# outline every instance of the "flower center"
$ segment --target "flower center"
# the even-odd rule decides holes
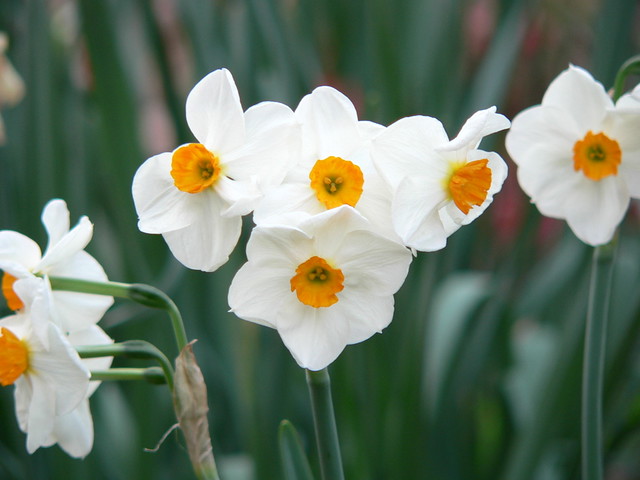
[[[297,266],[296,275],[291,278],[290,283],[292,292],[295,291],[299,301],[305,304],[316,308],[323,307],[328,307],[338,302],[337,293],[343,290],[343,286],[344,276],[340,269],[333,268],[322,258],[314,256]]]
[[[22,309],[24,305],[21,299],[17,295],[13,289],[13,284],[16,282],[17,278],[5,272],[3,275],[1,284],[2,292],[7,302],[7,305],[11,310],[16,311]]]
[[[331,209],[345,204],[355,207],[363,191],[364,178],[361,170],[358,166],[351,162],[338,157],[331,156],[317,161],[309,174],[311,188],[314,190],[319,201],[324,204],[327,209]]]
[[[9,330],[0,326],[0,384],[5,387],[12,384],[28,369],[29,363],[29,352],[26,343],[18,338]]]
[[[451,175],[445,185],[450,197],[458,208],[465,214],[468,214],[472,207],[482,205],[487,196],[488,191],[491,185],[492,174],[491,170],[487,165],[489,160],[483,159],[466,163],[460,166],[455,166]]]
[[[180,190],[189,193],[198,193],[213,185],[219,177],[221,170],[218,157],[208,150],[202,144],[196,143],[192,143],[178,148],[172,155],[172,165],[171,176],[173,177],[175,186]]]
[[[618,166],[621,162],[622,154],[618,142],[610,138],[603,133],[594,134],[592,131],[588,131],[584,138],[576,142],[573,148],[574,171],[582,170],[585,176],[592,180],[597,181],[611,175],[617,175]]]

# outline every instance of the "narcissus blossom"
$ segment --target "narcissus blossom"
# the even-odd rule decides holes
[[[149,158],[138,170],[133,180],[132,193],[139,219],[138,228],[145,233],[162,234],[174,256],[187,267],[212,272],[225,263],[236,244],[241,230],[241,216],[250,213],[264,190],[281,182],[298,150],[298,127],[293,113],[287,106],[273,102],[260,103],[243,112],[237,88],[229,71],[222,69],[208,74],[191,90],[186,103],[186,117],[190,128],[198,142],[182,145],[172,152],[166,152]]]
[[[421,251],[433,251],[443,248],[449,235],[478,217],[492,201],[493,197],[501,188],[507,174],[507,165],[497,153],[478,150],[479,143],[485,136],[508,128],[510,123],[506,117],[496,113],[495,106],[474,114],[466,122],[455,139],[450,141],[441,122],[432,117],[418,116],[403,118],[388,127],[373,140],[372,158],[381,176],[385,178],[393,191],[392,210],[393,226],[405,245]]]
[[[300,215],[295,225],[267,225],[255,227],[247,245],[248,262],[239,270],[232,282],[229,293],[229,304],[233,312],[243,319],[276,329],[300,367],[319,371],[334,361],[346,345],[362,342],[391,323],[394,307],[393,294],[399,289],[405,279],[412,256],[403,246],[376,233],[367,221],[351,207],[345,205],[311,216]]]
[[[383,130],[382,126],[371,122],[359,121],[355,107],[347,97],[331,87],[322,86],[303,98],[294,112],[302,128],[301,151],[296,164],[288,173],[281,185],[269,191],[254,212],[255,224],[278,223],[278,217],[289,212],[304,212],[313,215],[345,204],[353,207],[375,225],[381,233],[395,237],[390,220],[390,191],[378,174],[370,159],[369,151],[372,138]]]
[[[48,234],[48,242],[44,255],[36,242],[20,233],[8,230],[0,231],[0,269],[4,272],[2,278],[2,291],[10,309],[15,311],[23,308],[23,304],[12,287],[17,279],[32,277],[36,275],[66,277],[103,282],[107,280],[107,276],[100,264],[89,254],[83,250],[92,238],[93,226],[87,217],[83,216],[74,228],[70,229],[69,213],[65,201],[58,199],[53,199],[43,208],[42,221]],[[113,302],[113,297],[55,290],[52,294],[53,302],[52,307],[56,312],[60,327],[65,333],[82,329],[98,322]]]
[[[33,277],[17,280],[13,287],[24,306],[19,312],[0,321],[0,382],[2,386],[15,385],[16,411],[21,429],[27,433],[27,449],[30,454],[42,446],[50,446],[58,440],[56,427],[62,416],[70,414],[84,401],[89,391],[90,374],[67,338],[50,319],[50,296],[42,278]]]
[[[625,214],[631,198],[640,198],[640,103],[639,90],[624,96],[615,105],[603,86],[582,68],[571,66],[552,81],[543,97],[541,104],[527,109],[516,116],[506,139],[507,150],[518,167],[517,175],[520,185],[543,215],[566,220],[576,236],[584,242],[594,246],[609,242]]]

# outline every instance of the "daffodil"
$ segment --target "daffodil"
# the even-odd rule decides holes
[[[134,177],[132,191],[139,219],[138,228],[145,233],[162,234],[174,256],[187,267],[212,272],[225,263],[236,244],[241,230],[241,216],[251,212],[265,189],[281,182],[298,147],[298,127],[292,111],[284,105],[273,102],[260,103],[243,112],[237,88],[229,71],[221,69],[209,74],[198,83],[189,94],[186,104],[186,117],[190,128],[198,142],[183,145],[174,150],[151,157],[141,165]]]
[[[14,282],[18,279],[36,276],[55,276],[97,281],[107,281],[107,276],[99,263],[91,255],[84,251],[93,234],[93,226],[87,217],[83,216],[75,227],[70,229],[69,213],[65,201],[58,199],[53,199],[43,208],[42,221],[48,234],[48,244],[43,255],[38,244],[28,237],[18,232],[6,230],[0,232],[0,269],[4,272],[2,278],[2,291],[10,309],[16,311],[25,307],[13,288]],[[65,332],[83,329],[89,325],[97,323],[113,302],[113,297],[81,293],[52,291],[53,305],[61,329]]]
[[[16,412],[21,429],[27,433],[27,449],[30,454],[42,446],[49,446],[57,441],[56,426],[62,417],[74,411],[87,397],[91,375],[66,337],[50,319],[51,306],[49,292],[43,279],[35,277],[19,279],[13,287],[24,306],[14,315],[0,320],[0,382],[2,386],[15,385]]]
[[[602,84],[581,67],[571,66],[551,82],[540,104],[526,109],[514,118],[512,127],[506,138],[507,150],[518,167],[517,175],[521,187],[543,215],[565,220],[578,238],[587,244],[595,246],[609,242],[628,209],[630,198],[640,198],[640,103],[637,90],[622,97],[615,106]]]
[[[492,107],[475,113],[465,123],[456,138],[450,141],[441,122],[432,117],[416,116],[401,119],[388,127],[373,140],[372,158],[380,174],[386,179],[393,193],[392,208],[392,218],[393,226],[405,245],[420,251],[434,251],[444,247],[449,236],[463,225],[469,224],[481,214],[492,201],[493,197],[501,188],[507,174],[506,162],[496,153],[478,150],[479,143],[485,136],[509,128],[509,121]]]
[[[393,294],[399,289],[405,279],[412,256],[410,252],[400,244],[378,234],[366,220],[350,206],[345,205],[314,215],[300,215],[295,225],[264,225],[255,227],[248,242],[247,251],[248,262],[239,270],[232,282],[229,293],[229,304],[233,312],[242,319],[276,329],[284,343],[300,366],[312,370],[320,370],[335,360],[346,345],[360,342],[381,331],[391,322],[394,308]]]
[[[282,184],[268,191],[254,213],[255,224],[278,223],[278,217],[293,212],[303,212],[315,214],[344,205],[351,206],[373,223],[380,232],[390,237],[395,237],[390,221],[391,207],[389,189],[372,164],[369,153],[372,138],[385,128],[372,122],[359,121],[355,107],[347,97],[332,87],[322,86],[303,98],[294,112],[301,126],[301,152],[294,167],[289,171]]]

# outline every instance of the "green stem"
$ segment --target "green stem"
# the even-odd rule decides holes
[[[91,380],[104,381],[143,380],[155,384],[163,384],[165,381],[165,376],[163,371],[157,367],[150,367],[146,368],[114,368],[106,370],[94,371],[91,372]]]
[[[156,347],[148,342],[140,340],[132,340],[119,343],[104,345],[76,346],[75,348],[81,358],[91,358],[111,356],[125,356],[130,358],[145,359],[153,359],[158,362],[163,372],[166,382],[173,392],[173,369],[167,357]]]
[[[613,93],[612,98],[615,103],[624,92],[626,78],[630,75],[636,74],[640,74],[640,55],[637,55],[627,60],[619,69],[614,82]]]
[[[582,480],[603,480],[603,461],[602,400],[603,383],[609,302],[614,261],[615,246],[610,245],[600,246],[594,250],[586,329],[583,368],[582,403]]]
[[[187,337],[181,315],[176,305],[165,293],[154,287],[142,284],[128,284],[116,282],[101,282],[61,277],[49,277],[52,289],[111,296],[128,299],[149,307],[162,309],[166,311],[171,321],[179,352],[187,345]]]
[[[344,480],[344,476],[336,424],[331,393],[330,379],[327,368],[317,371],[306,370],[306,377],[310,395],[314,421],[322,479],[327,480]]]

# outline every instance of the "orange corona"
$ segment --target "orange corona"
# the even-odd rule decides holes
[[[364,178],[361,170],[358,166],[351,162],[338,157],[331,156],[322,160],[318,160],[315,164],[309,175],[311,187],[314,191],[318,200],[328,209],[335,208],[345,204],[355,207],[361,196],[363,191]]]
[[[480,206],[485,200],[491,185],[492,175],[491,169],[489,168],[487,159],[482,159],[463,164],[454,170],[447,183],[447,188],[450,196],[456,205],[464,214],[468,214],[473,206]]]
[[[296,275],[291,278],[290,283],[292,292],[295,291],[299,301],[307,305],[317,308],[324,307],[328,307],[338,302],[337,293],[343,290],[344,275],[341,270],[331,267],[326,260],[320,257],[314,256],[297,266]]]
[[[573,152],[574,170],[583,172],[586,177],[594,181],[598,181],[608,176],[617,175],[618,167],[621,162],[622,156],[621,150],[617,141],[610,138],[601,132],[596,134],[589,130],[584,138],[574,143]]]
[[[173,177],[175,186],[180,190],[189,193],[198,193],[215,184],[220,175],[220,163],[217,156],[208,150],[202,144],[194,143],[180,147],[173,152],[172,159],[172,165],[171,176]]]

